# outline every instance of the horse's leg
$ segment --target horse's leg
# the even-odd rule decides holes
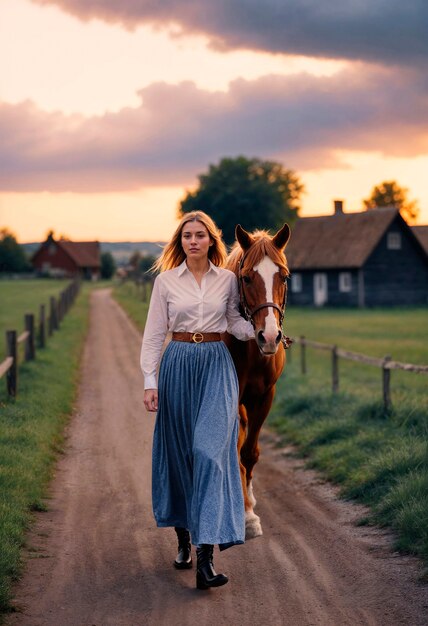
[[[241,459],[241,450],[245,442],[247,434],[247,423],[248,421],[246,407],[241,403],[239,408],[240,418],[240,423],[238,439],[238,457],[240,460],[240,469],[245,511],[245,536],[246,540],[262,535],[262,531],[259,517],[254,513],[253,508],[254,504],[248,494],[247,485],[246,468]]]
[[[239,426],[238,441],[238,457],[240,464],[240,471],[241,479],[245,510],[246,511],[252,508],[251,502],[248,497],[247,488],[246,468],[245,467],[241,460],[241,456],[240,455],[242,447],[245,441],[247,429],[247,413],[244,405],[240,403],[239,410],[240,422]]]
[[[247,498],[251,502],[252,520],[250,527],[246,526],[246,535],[252,533],[251,538],[262,534],[260,519],[252,510],[256,503],[253,491],[252,480],[254,467],[258,460],[260,451],[258,440],[261,428],[270,410],[275,392],[275,388],[271,387],[262,397],[246,399],[247,417],[248,421],[247,428],[247,435],[244,443],[241,449],[240,457],[241,461],[245,468]]]

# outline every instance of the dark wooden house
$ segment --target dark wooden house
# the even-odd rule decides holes
[[[332,306],[383,306],[428,304],[428,255],[420,241],[395,208],[383,208],[357,213],[343,213],[343,201],[335,201],[335,215],[299,219],[294,226],[286,254],[291,273],[288,301],[294,305]]]
[[[41,244],[32,257],[32,264],[36,271],[41,275],[47,275],[57,277],[70,277],[79,276],[84,279],[95,280],[100,277],[101,262],[100,261],[100,249],[99,242],[95,241],[81,242],[76,242],[63,239],[55,240],[52,235],[49,235],[46,241]]]
[[[412,226],[412,230],[421,244],[424,248],[427,254],[428,254],[428,225],[421,225],[417,226]]]

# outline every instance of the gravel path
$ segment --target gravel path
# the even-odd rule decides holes
[[[81,380],[75,414],[69,426],[66,453],[59,459],[48,502],[49,512],[38,514],[28,541],[26,572],[15,589],[18,612],[10,615],[6,624],[25,626],[153,626],[165,625],[290,626],[401,625],[420,626],[428,624],[428,587],[418,583],[418,561],[393,554],[389,535],[380,530],[355,527],[355,521],[363,509],[338,501],[334,490],[314,473],[302,470],[300,462],[276,447],[273,435],[265,433],[254,485],[265,536],[216,555],[216,568],[230,575],[230,583],[223,588],[204,592],[195,589],[194,571],[176,571],[172,566],[176,545],[173,529],[156,529],[151,513],[150,490],[150,452],[154,418],[143,409],[142,377],[138,364],[141,337],[106,290],[93,292],[90,329],[83,359]]]

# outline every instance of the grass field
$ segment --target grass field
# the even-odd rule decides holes
[[[19,392],[16,401],[7,401],[4,392],[4,379],[1,379],[0,416],[0,612],[9,609],[11,585],[20,573],[20,551],[24,541],[25,532],[31,521],[31,511],[45,510],[44,498],[56,456],[61,450],[63,428],[71,412],[75,395],[80,357],[88,322],[88,298],[90,286],[86,285],[63,321],[60,329],[49,339],[46,349],[37,351],[37,361],[19,365]],[[63,282],[51,281],[30,281],[25,285],[0,281],[0,296],[2,304],[2,328],[18,319],[27,311],[37,311],[38,305],[43,302],[51,295],[56,295],[64,286]]]
[[[414,309],[362,309],[322,309],[318,310],[290,307],[285,318],[286,322],[285,326],[286,334],[293,336],[303,335],[308,339],[330,344],[337,344],[339,347],[379,358],[390,355],[394,360],[418,364],[428,364],[428,310],[420,308]],[[381,371],[377,368],[340,359],[341,387],[344,392],[352,392],[356,379],[359,384],[358,394],[365,393],[369,398],[373,394],[381,393]],[[331,385],[331,370],[330,353],[307,348],[307,366],[312,385],[317,385],[320,389]],[[397,400],[413,390],[417,393],[428,389],[428,376],[394,370],[391,374],[392,391]],[[292,347],[291,358],[296,362],[300,357],[298,345]]]
[[[69,284],[68,281],[61,280],[40,279],[36,280],[0,280],[0,363],[5,357],[5,330],[15,330],[20,334],[24,329],[24,315],[27,313],[34,313],[37,320],[39,317],[40,304],[46,304],[46,314],[48,314],[50,297],[53,296],[57,297],[62,290]]]
[[[308,466],[320,469],[329,479],[341,485],[343,497],[360,500],[371,507],[372,514],[360,523],[375,523],[392,527],[396,532],[396,548],[422,556],[428,565],[428,419],[428,375],[394,371],[391,375],[393,411],[386,416],[382,404],[381,372],[377,368],[340,360],[340,393],[333,397],[331,393],[331,366],[329,353],[307,349],[307,375],[300,374],[300,346],[294,345],[288,353],[289,361],[277,387],[277,395],[268,421],[287,441],[297,444],[299,452],[306,456]],[[428,339],[427,311],[422,309],[394,310],[328,310],[290,309],[286,316],[287,335],[304,335],[309,339],[327,343],[334,343],[343,348],[379,357],[389,354],[396,360],[428,365]]]
[[[143,293],[141,287],[137,287],[133,282],[129,282],[125,283],[115,283],[113,287],[112,294],[119,304],[121,305],[138,328],[143,331],[148,311],[150,292],[150,287],[148,286],[145,300],[143,300]]]

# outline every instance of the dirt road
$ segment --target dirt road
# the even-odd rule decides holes
[[[150,451],[154,418],[143,410],[142,376],[138,367],[140,336],[106,290],[93,293],[90,330],[84,354],[82,376],[76,411],[69,428],[66,454],[60,459],[48,502],[49,512],[39,514],[29,540],[28,561],[25,575],[16,589],[16,605],[21,611],[10,616],[7,624],[26,626],[129,626],[190,625],[265,626],[426,625],[428,621],[428,588],[417,583],[417,562],[391,553],[389,537],[380,531],[355,527],[357,508],[336,500],[333,489],[314,475],[299,468],[299,463],[276,449],[266,435],[255,480],[255,493],[265,535],[216,556],[217,569],[229,574],[231,582],[220,590],[196,591],[193,571],[176,571],[172,566],[176,545],[173,529],[157,529],[152,519],[150,495]]]

